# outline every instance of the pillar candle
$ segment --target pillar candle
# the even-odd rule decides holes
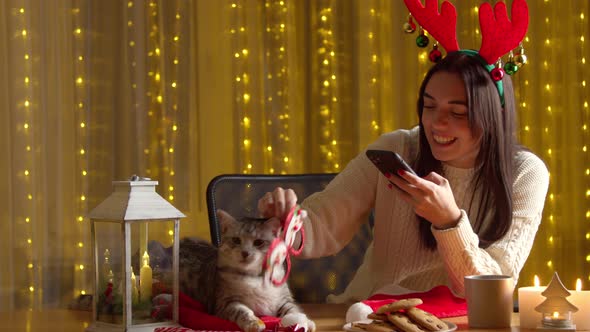
[[[151,300],[152,292],[152,270],[149,264],[149,257],[146,250],[142,258],[143,264],[140,270],[140,301],[142,302]]]
[[[547,288],[539,286],[539,280],[537,276],[535,276],[535,286],[521,287],[518,290],[518,302],[519,306],[520,328],[526,328],[531,329],[535,328],[541,324],[542,314],[534,310],[536,306],[542,303],[546,298],[540,294]]]
[[[590,291],[585,291],[581,290],[581,281],[582,280],[578,279],[576,285],[576,290],[570,291],[572,295],[566,298],[567,300],[578,308],[577,312],[573,313],[572,318],[573,322],[576,326],[576,330],[590,330]]]

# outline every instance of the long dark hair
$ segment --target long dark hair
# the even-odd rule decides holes
[[[425,135],[422,119],[425,87],[434,74],[441,71],[459,74],[465,85],[467,100],[469,123],[473,136],[481,136],[481,145],[475,163],[475,173],[471,184],[474,188],[471,205],[478,191],[480,196],[479,209],[473,227],[480,240],[480,247],[485,248],[505,235],[512,223],[512,209],[513,157],[515,152],[521,148],[517,141],[516,134],[514,93],[510,76],[504,74],[503,82],[505,105],[502,107],[498,91],[489,73],[482,65],[479,58],[458,52],[454,52],[449,54],[429,70],[422,83],[417,105],[417,109],[420,122],[419,151],[413,166],[421,177],[434,171],[444,176],[441,162],[434,157]],[[436,249],[436,241],[432,235],[430,222],[417,215],[422,242],[429,250]],[[487,214],[493,210],[491,222],[484,223]]]

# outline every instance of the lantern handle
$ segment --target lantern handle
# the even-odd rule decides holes
[[[144,177],[140,177],[134,174],[129,178],[129,181],[150,181],[151,179],[152,178]]]

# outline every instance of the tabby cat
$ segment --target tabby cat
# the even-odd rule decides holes
[[[309,331],[315,331],[315,324],[303,312],[295,302],[286,283],[276,286],[265,277],[262,268],[263,261],[271,243],[277,236],[281,226],[278,218],[262,219],[245,219],[238,221],[223,210],[217,210],[221,233],[221,242],[218,249],[207,241],[196,239],[183,239],[180,243],[180,291],[204,304],[209,313],[234,322],[245,332],[256,332],[263,331],[265,326],[258,316],[272,316],[281,317],[281,326],[288,326],[297,324]]]

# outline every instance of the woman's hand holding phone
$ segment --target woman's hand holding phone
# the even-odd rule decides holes
[[[394,185],[400,189],[400,195],[402,199],[413,206],[415,213],[429,221],[438,229],[444,229],[451,228],[456,226],[461,216],[461,212],[455,201],[454,196],[449,183],[447,179],[436,173],[432,172],[423,178],[407,172],[402,172],[399,178],[392,177],[390,180]]]
[[[432,172],[423,178],[420,178],[402,158],[395,152],[383,150],[367,150],[366,155],[384,175],[388,178],[389,182],[396,186],[400,191],[400,195],[402,199],[413,206],[415,213],[429,221],[438,229],[443,229],[455,227],[460,218],[461,212],[456,203],[449,183],[447,179],[436,173]]]

